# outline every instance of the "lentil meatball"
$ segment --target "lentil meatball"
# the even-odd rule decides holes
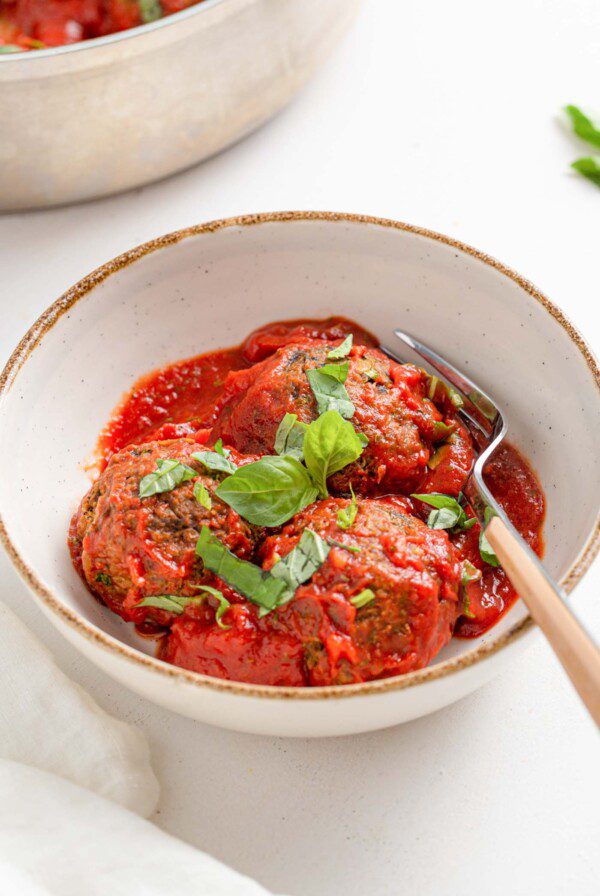
[[[208,577],[195,553],[195,546],[202,526],[206,524],[225,545],[242,558],[250,557],[260,534],[214,494],[218,481],[190,454],[203,448],[191,439],[182,438],[168,441],[157,441],[129,447],[113,455],[106,468],[84,498],[72,520],[69,537],[69,546],[75,566],[93,593],[112,610],[128,621],[143,622],[148,618],[159,623],[168,621],[171,615],[163,611],[135,607],[143,597],[151,595],[198,595],[195,585],[207,582]],[[170,490],[139,499],[140,479],[156,470],[159,459],[178,459],[199,472],[197,476]],[[210,495],[211,508],[203,507],[194,496],[194,487],[199,480]],[[239,464],[247,460],[234,453],[232,457]]]

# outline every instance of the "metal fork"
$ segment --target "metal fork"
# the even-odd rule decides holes
[[[495,401],[463,373],[438,354],[405,332],[395,329],[394,334],[415,352],[460,395],[464,406],[458,411],[472,435],[477,457],[463,491],[509,579],[526,605],[532,617],[546,637],[594,720],[600,727],[600,651],[568,606],[564,592],[549,574],[535,554],[518,533],[485,484],[482,474],[486,463],[506,436],[507,426],[503,414]],[[400,364],[406,361],[386,346],[380,346],[381,350]]]

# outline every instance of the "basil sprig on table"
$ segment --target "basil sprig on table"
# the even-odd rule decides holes
[[[574,133],[583,140],[596,148],[600,148],[600,126],[597,125],[577,107],[573,105],[569,105],[564,108],[571,122]],[[593,155],[577,159],[570,167],[600,187],[600,155]]]
[[[158,0],[137,0],[141,18],[144,23],[152,22],[162,17],[163,13],[160,1]]]
[[[296,547],[284,558],[276,563],[270,571],[266,571],[250,562],[240,559],[227,548],[207,527],[203,525],[196,547],[196,555],[202,559],[205,568],[212,572],[249,600],[261,607],[261,616],[286,603],[292,598],[297,587],[310,579],[314,573],[326,560],[330,549],[326,542],[310,529],[306,529]]]
[[[143,499],[155,494],[173,490],[178,485],[198,475],[196,470],[176,459],[158,459],[156,463],[157,467],[156,471],[145,476],[141,479],[139,487],[139,498]]]
[[[327,360],[340,360],[348,356],[353,346],[353,334],[349,334],[342,342],[342,343],[330,351],[327,356]]]
[[[319,368],[313,368],[307,371],[307,377],[317,403],[317,407],[320,414],[330,410],[336,411],[346,419],[350,419],[354,415],[355,409],[344,384],[348,375],[349,361],[339,364],[326,364]]]
[[[303,460],[303,447],[304,439],[308,424],[298,421],[297,415],[292,413],[286,413],[279,426],[275,438],[274,449],[277,455],[282,455],[293,457],[299,461]]]
[[[281,525],[317,499],[328,495],[326,481],[329,476],[358,459],[364,448],[364,440],[355,431],[351,423],[343,419],[337,411],[328,411],[304,428],[302,448],[305,464],[291,454],[265,457],[237,469],[234,474],[224,479],[216,489],[216,495],[252,524],[273,527]],[[289,442],[290,420],[284,419],[278,431],[283,433],[279,443],[280,449]]]
[[[140,607],[152,607],[179,615],[183,613],[185,608],[188,604],[201,603],[207,595],[203,595],[182,596],[174,595],[152,595],[146,597],[135,606]],[[220,628],[227,629],[231,627],[223,623],[222,618],[224,614],[230,606],[230,602],[225,598],[221,591],[212,587],[202,585],[197,588],[211,595],[217,599],[219,604],[215,615],[215,620]]]

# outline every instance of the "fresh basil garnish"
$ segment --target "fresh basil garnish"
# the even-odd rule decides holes
[[[196,500],[201,506],[208,510],[212,509],[212,500],[210,494],[199,478],[194,485],[193,493]]]
[[[352,348],[353,342],[353,334],[349,334],[340,345],[330,351],[326,357],[330,360],[339,360],[348,356]]]
[[[359,609],[365,606],[375,599],[375,593],[370,588],[363,589],[359,594],[349,599],[352,604],[353,604],[355,608]]]
[[[579,108],[573,105],[566,105],[565,111],[571,121],[572,127],[575,134],[585,141],[596,147],[600,147],[600,127],[596,126]]]
[[[449,529],[466,530],[472,527],[477,522],[475,518],[469,519],[459,501],[450,496],[438,493],[429,494],[412,494],[410,498],[415,498],[430,506],[435,508],[429,515],[427,522],[428,528],[451,530]]]
[[[256,525],[272,527],[279,526],[313,502],[317,496],[317,490],[306,468],[292,456],[267,456],[237,469],[235,473],[222,481],[216,490],[218,497],[239,513],[243,518]]]
[[[224,472],[230,474],[236,472],[237,468],[236,464],[229,459],[230,452],[222,447],[222,443],[220,439],[215,445],[213,450],[206,450],[193,453],[191,456],[212,472]]]
[[[231,605],[230,603],[220,590],[210,586],[203,585],[199,586],[195,586],[200,590],[205,592],[216,598],[219,604],[215,614],[215,620],[218,626],[223,629],[228,629],[231,627],[222,622],[222,617]],[[198,600],[203,600],[201,596]]]
[[[156,461],[157,471],[144,476],[140,481],[139,490],[139,498],[143,499],[155,494],[173,490],[176,486],[198,475],[196,470],[175,459],[160,459]]]
[[[310,529],[305,529],[297,545],[271,568],[270,572],[273,577],[286,583],[286,592],[281,595],[277,605],[280,606],[290,600],[299,586],[308,581],[323,564],[328,556],[330,548],[326,541]]]
[[[211,533],[207,526],[203,526],[196,547],[196,554],[202,559],[204,566],[249,600],[261,607],[260,616],[291,600],[297,587],[310,579],[314,573],[325,561],[329,552],[329,547],[324,540],[310,529],[305,530],[298,544],[286,557],[276,563],[270,571],[266,571],[255,565],[237,557]]]
[[[326,541],[332,546],[341,548],[355,554],[361,553],[361,548],[357,546],[348,544],[334,539],[330,537]]]
[[[141,18],[144,23],[149,23],[161,18],[163,14],[161,5],[159,0],[137,0]]]
[[[350,399],[344,384],[348,373],[348,362],[337,365],[331,364],[325,365],[321,368],[314,368],[307,371],[307,377],[317,403],[318,413],[322,414],[330,410],[337,411],[342,417],[349,419],[354,415],[355,409],[354,405]]]
[[[304,453],[306,465],[315,484],[318,488],[320,495],[325,498],[328,494],[326,482],[328,477],[356,460],[362,453],[364,445],[350,422],[344,420],[336,410],[330,410],[321,414],[318,419],[309,425],[304,438]]]
[[[446,398],[457,409],[463,408],[464,403],[458,392],[446,383],[440,380],[437,376],[426,374],[429,379],[429,385],[427,397],[434,402],[441,402]]]
[[[17,45],[11,44],[0,45],[0,54],[8,54],[20,52],[24,52],[25,48]]]
[[[449,425],[441,421],[436,421],[434,424],[433,439],[433,443],[441,441],[449,436],[455,429],[454,425]]]
[[[592,156],[581,158],[572,163],[571,167],[578,172],[597,185],[600,186],[600,155]]]
[[[337,514],[337,524],[340,529],[345,530],[351,527],[355,520],[358,512],[358,507],[355,494],[350,484],[351,497],[352,496],[350,504],[340,509]]]
[[[470,610],[470,600],[466,586],[471,582],[480,580],[482,575],[480,570],[475,567],[470,561],[465,559],[463,562],[461,576],[461,588],[463,593],[464,603],[463,615],[469,618],[475,618],[475,614]]]
[[[95,576],[95,581],[99,582],[107,586],[112,586],[112,577],[105,573],[101,572]]]
[[[298,461],[303,460],[303,445],[305,433],[308,425],[299,421],[297,415],[292,413],[286,413],[279,426],[275,438],[274,449],[277,455],[294,457]]]
[[[152,595],[146,597],[135,606],[140,607],[152,607],[179,615],[183,613],[186,606],[191,603],[199,603],[204,600],[204,596]],[[222,618],[227,609],[230,607],[230,603],[219,590],[208,586],[195,586],[213,596],[220,602],[215,615],[215,619],[219,627],[226,629],[230,627],[226,625],[222,622]]]
[[[479,538],[479,550],[481,558],[487,563],[494,567],[500,566],[500,562],[497,557],[485,534],[485,530],[490,521],[496,514],[491,507],[486,507],[484,511],[484,521]]]

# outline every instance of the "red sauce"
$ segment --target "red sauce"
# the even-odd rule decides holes
[[[12,51],[38,49],[69,44],[121,31],[144,24],[142,8],[138,0],[0,0],[0,49],[8,46]],[[200,0],[156,0],[156,18],[172,14],[202,1]]]
[[[205,354],[161,368],[141,378],[123,400],[100,437],[99,449],[104,467],[111,454],[133,443],[137,444],[154,439],[167,439],[191,435],[198,441],[205,440],[215,419],[221,397],[229,382],[235,383],[235,374],[268,357],[280,347],[305,340],[342,338],[350,332],[354,334],[355,344],[376,345],[375,339],[356,324],[340,317],[323,321],[300,320],[271,324],[252,333],[241,346]],[[490,489],[524,538],[541,557],[543,552],[542,530],[545,511],[544,495],[534,474],[527,462],[513,446],[503,444],[485,470],[485,479]],[[460,616],[454,630],[455,635],[465,638],[477,637],[494,625],[518,598],[502,569],[489,566],[481,559],[478,548],[479,524],[466,532],[451,537],[455,547],[482,572],[481,580],[467,585],[469,616]],[[463,458],[460,451],[444,457],[428,475],[425,490],[456,494],[464,481],[470,455],[466,448]],[[427,519],[427,508],[413,501],[413,512]]]

